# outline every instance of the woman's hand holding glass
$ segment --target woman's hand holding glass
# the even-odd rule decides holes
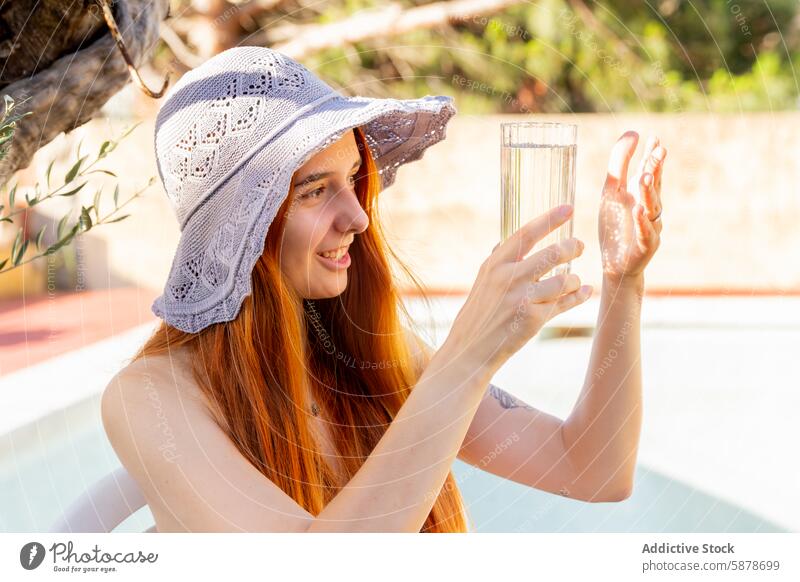
[[[465,350],[475,365],[495,371],[530,340],[553,317],[586,301],[591,296],[591,286],[582,286],[579,278],[575,273],[544,276],[557,265],[569,262],[583,253],[584,243],[576,238],[565,239],[526,256],[536,243],[570,219],[574,206],[567,205],[554,208],[530,221],[494,248],[491,254],[482,264],[475,282],[464,304],[456,317],[445,344],[461,356]]]

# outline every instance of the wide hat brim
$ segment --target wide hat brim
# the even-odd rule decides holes
[[[446,125],[456,112],[452,97],[428,95],[417,99],[386,99],[338,95],[319,105],[284,129],[203,200],[185,221],[163,293],[152,304],[152,312],[172,326],[189,333],[195,333],[214,323],[232,321],[238,314],[244,298],[251,293],[251,273],[257,259],[263,252],[267,231],[278,210],[287,197],[292,176],[306,161],[356,127],[361,127],[379,171],[383,189],[393,185],[399,166],[420,159],[428,148],[446,137]],[[275,163],[276,151],[285,156],[279,165]]]

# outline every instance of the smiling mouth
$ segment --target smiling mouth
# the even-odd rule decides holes
[[[345,270],[351,265],[351,258],[348,251],[349,246],[347,246],[330,252],[320,253],[316,253],[323,265],[327,268],[338,273],[341,270]]]
[[[347,252],[350,246],[348,245],[332,251],[328,251],[318,252],[316,254],[322,257],[334,260],[338,260],[342,258]]]

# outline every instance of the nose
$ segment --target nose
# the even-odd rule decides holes
[[[369,223],[369,219],[367,214],[362,207],[354,190],[349,186],[342,189],[336,197],[336,211],[335,226],[341,232],[353,232],[357,234],[365,231]]]

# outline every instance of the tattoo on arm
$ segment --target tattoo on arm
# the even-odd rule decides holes
[[[497,400],[503,408],[508,409],[520,407],[521,408],[532,410],[533,407],[517,399],[513,396],[492,383],[489,383],[489,394]]]

